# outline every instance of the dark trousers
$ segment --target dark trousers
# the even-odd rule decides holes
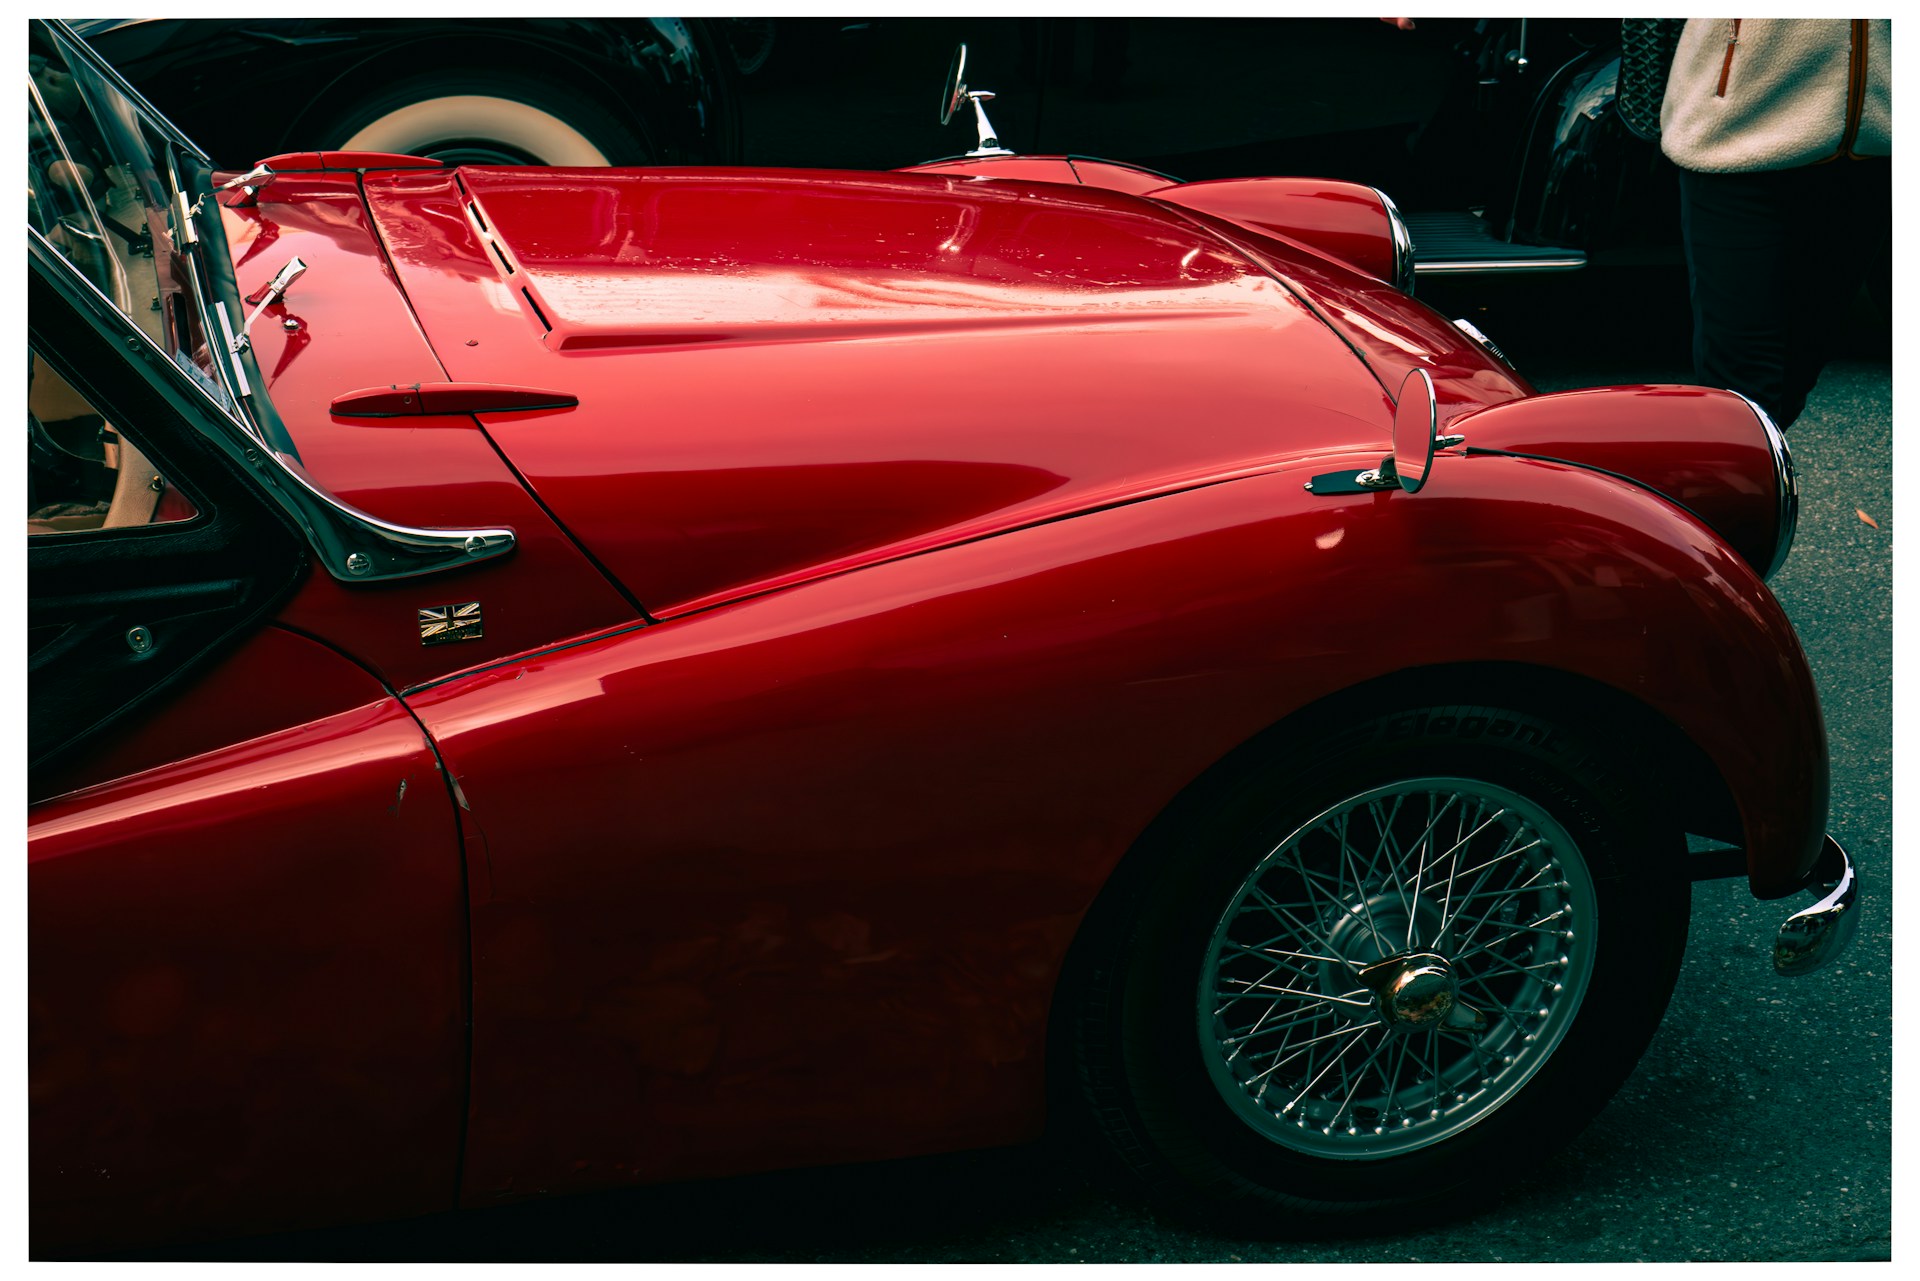
[[[1723,174],[1680,170],[1681,216],[1694,323],[1693,353],[1697,379],[1704,384],[1732,388],[1759,403],[1783,429],[1797,417],[1844,329],[1854,297],[1869,272],[1886,273],[1890,241],[1891,165],[1885,158],[1839,161],[1789,170]]]

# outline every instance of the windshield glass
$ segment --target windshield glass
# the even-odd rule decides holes
[[[84,65],[73,67],[53,39],[35,38],[29,57],[29,221],[146,333],[164,346],[171,316],[164,295],[170,291],[154,251],[156,230],[165,246],[166,197],[159,174],[165,149],[145,134],[129,102],[100,84]]]
[[[236,378],[221,349],[218,363],[209,336],[220,328],[212,316],[212,288],[203,274],[198,278],[172,234],[185,165],[198,172],[198,158],[58,30],[30,23],[28,163],[29,224],[223,408],[239,417],[231,383]],[[218,236],[218,219],[194,218],[200,234]]]

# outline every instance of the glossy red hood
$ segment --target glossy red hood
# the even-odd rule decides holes
[[[477,170],[368,175],[365,195],[403,286],[450,380],[525,384],[578,397],[576,409],[480,415],[489,433],[556,517],[655,615],[675,613],[824,572],[1267,466],[1303,454],[1385,443],[1390,405],[1379,381],[1303,299],[1209,230],[1149,202],[1107,191],[939,176],[734,170]]]

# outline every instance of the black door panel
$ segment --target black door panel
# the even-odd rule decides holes
[[[172,385],[139,358],[145,339],[71,305],[69,291],[86,288],[58,261],[36,251],[30,237],[29,336],[32,352],[140,450],[155,470],[193,496],[194,515],[178,521],[28,537],[29,767],[32,776],[80,751],[102,731],[152,701],[160,690],[214,658],[285,598],[307,570],[306,544],[288,520],[266,502],[193,422],[194,392]]]

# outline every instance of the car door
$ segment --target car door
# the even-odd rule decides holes
[[[268,620],[308,573],[304,539],[206,433],[221,407],[43,238],[30,231],[28,605],[30,1166],[34,1253],[90,1255],[120,1245],[422,1212],[452,1205],[466,1097],[465,872],[452,803],[431,743],[389,688],[335,649]]]

